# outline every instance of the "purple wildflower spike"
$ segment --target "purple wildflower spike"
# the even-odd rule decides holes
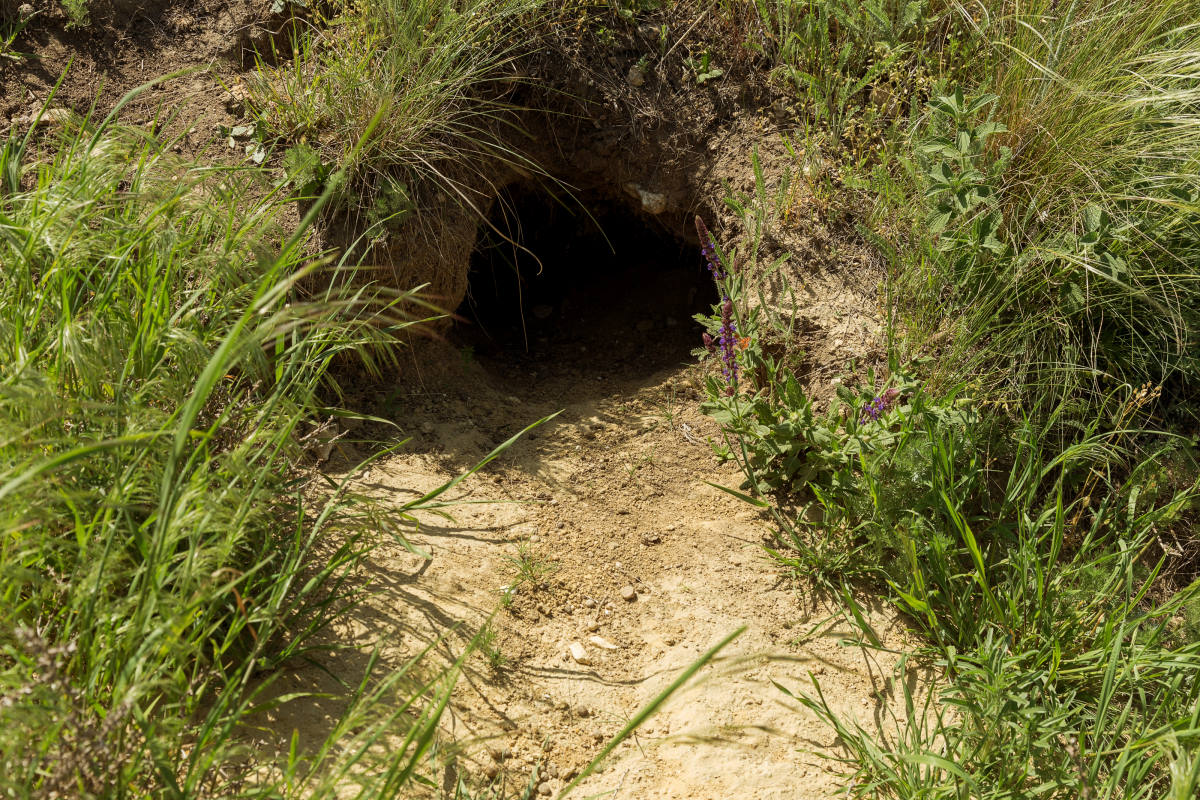
[[[721,267],[711,235],[702,218],[698,214],[695,218],[695,224],[701,246],[702,251],[714,280],[719,282],[724,280],[725,274]]]
[[[860,421],[864,423],[868,421],[877,421],[880,417],[883,414],[893,406],[901,393],[900,389],[896,388],[890,388],[880,395],[876,397],[863,408],[863,413]]]
[[[738,364],[736,358],[737,329],[733,314],[733,303],[729,297],[725,297],[721,308],[722,316],[722,321],[718,343],[720,347],[723,364],[723,374],[729,385],[728,394],[732,395],[736,389],[738,378]]]

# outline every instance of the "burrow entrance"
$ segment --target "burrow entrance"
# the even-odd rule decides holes
[[[692,316],[710,309],[717,293],[696,247],[680,239],[660,219],[635,211],[624,197],[601,193],[557,197],[538,187],[519,186],[507,188],[495,203],[471,259],[468,292],[457,313],[464,321],[455,328],[461,344],[472,349],[481,363],[519,393],[522,388],[566,378],[572,388],[607,383],[638,382],[666,369],[690,362],[692,349],[700,345],[702,329]]]

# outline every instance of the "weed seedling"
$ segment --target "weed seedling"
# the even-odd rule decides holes
[[[477,638],[478,647],[485,657],[492,672],[498,672],[508,665],[509,660],[496,643],[497,632],[493,622],[489,622],[480,629]]]
[[[557,564],[535,553],[528,543],[523,542],[518,545],[518,551],[516,555],[506,557],[515,569],[515,577],[504,591],[510,599],[507,605],[511,603],[511,595],[515,594],[523,584],[536,585],[540,583],[557,569]]]

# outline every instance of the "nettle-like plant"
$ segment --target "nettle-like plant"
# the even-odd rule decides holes
[[[1002,240],[1003,216],[997,202],[995,183],[1013,156],[1011,149],[1002,145],[994,153],[989,142],[990,137],[1008,130],[1003,124],[992,121],[977,121],[978,115],[997,101],[997,96],[987,94],[968,100],[958,88],[952,95],[938,96],[929,102],[935,116],[950,124],[948,135],[931,137],[917,149],[924,159],[928,184],[925,194],[931,205],[930,215],[926,222],[930,233],[937,238],[937,249],[951,258],[956,276],[962,280],[983,255],[1004,256],[1010,252],[1009,246]]]
[[[923,436],[929,428],[942,429],[962,427],[975,418],[970,405],[955,401],[942,403],[926,394],[919,381],[897,369],[882,388],[877,388],[873,372],[862,385],[839,387],[837,396],[824,411],[819,409],[792,373],[776,375],[773,384],[752,394],[710,393],[702,409],[722,425],[725,440],[714,444],[714,450],[721,459],[738,461],[746,476],[746,487],[760,494],[779,492],[799,493],[812,488],[832,490],[836,495],[847,497],[861,491],[863,473],[875,474],[888,469],[890,457],[905,440]]]

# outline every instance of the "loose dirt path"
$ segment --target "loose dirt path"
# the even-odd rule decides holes
[[[894,667],[847,643],[846,625],[805,637],[834,610],[776,569],[761,550],[766,526],[755,509],[706,484],[738,485],[736,469],[717,464],[705,439],[718,431],[698,410],[700,368],[679,366],[671,341],[690,339],[694,332],[650,331],[643,351],[622,349],[624,360],[582,369],[563,359],[564,350],[587,346],[567,336],[539,360],[463,361],[445,347],[440,372],[393,401],[410,412],[402,424],[418,434],[403,453],[373,466],[360,485],[374,496],[399,502],[443,483],[526,423],[562,409],[559,416],[518,443],[490,468],[459,485],[453,522],[430,518],[411,539],[432,558],[425,561],[397,546],[378,551],[368,567],[378,593],[336,636],[365,644],[383,638],[395,663],[460,624],[439,648],[450,658],[492,617],[494,665],[485,652],[473,656],[457,689],[446,731],[466,747],[477,773],[518,794],[536,767],[545,792],[556,792],[638,711],[702,653],[740,626],[746,632],[615,753],[604,771],[588,779],[576,795],[639,798],[822,798],[844,789],[820,754],[836,756],[834,735],[809,712],[798,708],[771,684],[807,688],[811,671],[836,709],[870,727],[881,719],[883,692]],[[882,613],[873,620],[881,639],[898,643],[901,630]],[[283,689],[318,688],[323,678],[314,669]],[[571,643],[583,644],[589,664],[579,663],[568,654]],[[277,720],[283,727],[322,724],[315,719]],[[515,585],[509,606],[501,607],[503,587]],[[622,599],[624,586],[635,587],[636,600]],[[520,562],[531,579],[517,583]],[[616,647],[596,646],[593,635]]]

